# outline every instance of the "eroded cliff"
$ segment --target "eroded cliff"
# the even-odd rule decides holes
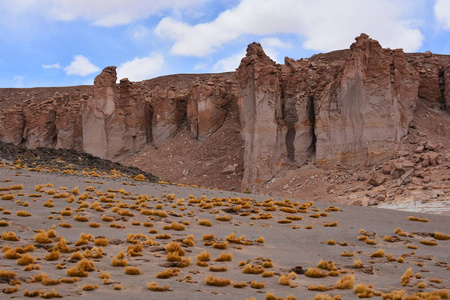
[[[400,49],[383,49],[379,43],[362,33],[349,49],[320,54],[298,60],[286,58],[284,64],[277,64],[269,58],[258,43],[250,44],[236,72],[217,74],[193,74],[165,76],[140,82],[131,82],[126,78],[117,83],[115,67],[107,67],[96,78],[93,86],[58,88],[0,89],[0,140],[31,148],[39,147],[68,148],[82,150],[103,158],[120,161],[140,151],[144,155],[133,161],[152,160],[162,157],[169,159],[165,152],[183,145],[175,145],[182,140],[185,146],[194,141],[197,148],[189,155],[200,160],[196,166],[181,170],[184,175],[205,173],[219,187],[224,177],[242,181],[242,190],[256,191],[285,172],[312,163],[323,169],[355,168],[380,164],[396,155],[403,137],[408,134],[417,100],[442,109],[450,108],[450,56],[429,53],[405,53]],[[213,156],[223,155],[223,151],[242,157],[235,158],[229,157],[212,165],[202,160],[209,155],[199,150],[204,145]],[[232,139],[211,138],[225,124],[229,124],[219,134],[232,135]],[[181,133],[188,135],[190,140],[174,138]],[[184,165],[183,157],[175,155],[178,165]],[[228,148],[221,145],[220,140],[226,141]],[[146,150],[152,157],[144,156]],[[157,176],[159,170],[151,169]],[[184,152],[179,148],[171,151]]]

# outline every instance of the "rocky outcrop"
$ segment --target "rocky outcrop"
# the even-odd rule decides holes
[[[208,74],[200,75],[176,75],[164,77],[154,81],[141,82],[141,93],[146,95],[146,100],[150,108],[150,112],[152,121],[151,126],[151,141],[154,146],[159,147],[169,139],[175,135],[183,124],[187,125],[191,135],[195,139],[202,141],[215,132],[221,127],[230,108],[232,103],[236,103],[239,96],[239,92],[233,73],[225,73],[213,75]],[[166,79],[165,83],[162,79]]]
[[[284,64],[277,64],[268,57],[258,43],[250,44],[237,72],[214,74],[190,74],[165,76],[135,83],[123,78],[117,85],[116,67],[107,67],[96,78],[93,86],[25,89],[0,89],[0,140],[29,148],[41,147],[70,148],[82,150],[100,157],[118,161],[138,151],[146,144],[159,149],[184,129],[196,141],[205,142],[239,110],[241,124],[234,118],[233,132],[236,136],[240,125],[244,146],[243,189],[255,191],[287,170],[298,168],[311,162],[322,168],[355,168],[380,164],[392,158],[396,153],[401,139],[407,134],[417,100],[442,108],[450,108],[450,56],[432,54],[431,52],[406,54],[401,50],[383,49],[379,43],[362,33],[348,49],[322,54],[298,60],[286,58]],[[424,164],[433,164],[439,160],[431,154],[423,158]],[[242,172],[241,166],[236,172]]]
[[[66,148],[82,150],[82,136],[80,112],[81,104],[88,96],[88,91],[83,87],[77,88],[49,88],[48,90],[38,89],[34,89],[25,95],[24,101],[15,104],[0,111],[0,140],[6,142],[31,148],[42,147]]]
[[[416,71],[406,60],[402,50],[383,49],[378,42],[362,33],[348,51],[315,56],[297,61],[286,59],[285,65],[278,65],[267,57],[259,44],[251,44],[237,72],[243,98],[242,110],[242,119],[245,148],[244,160],[246,164],[243,187],[255,191],[258,186],[274,178],[277,172],[289,166],[300,165],[311,159],[323,167],[353,167],[378,163],[393,156],[401,139],[407,132],[409,124],[412,119],[419,86],[418,75]]]
[[[422,53],[409,53],[405,55],[407,59],[419,73],[419,90],[418,94],[419,98],[426,100],[430,103],[445,109],[450,112],[450,57],[447,55],[442,55],[434,54],[429,51]]]
[[[212,76],[208,81],[201,83],[196,83],[190,91],[188,95],[187,108],[187,118],[189,125],[189,129],[192,137],[201,141],[204,140],[218,130],[223,124],[232,103],[236,103],[239,96],[239,92],[235,83],[232,79],[224,79],[219,76]]]
[[[139,148],[147,142],[147,124],[145,104],[142,98],[137,92],[132,83],[127,79],[122,79],[118,87],[116,83],[117,79],[115,67],[107,67],[95,78],[94,85],[94,96],[88,100],[82,110],[83,134],[83,150],[94,155],[111,160],[119,160],[139,150]]]

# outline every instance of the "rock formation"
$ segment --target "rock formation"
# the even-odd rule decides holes
[[[117,79],[115,67],[107,67],[95,78],[94,85],[94,96],[87,101],[82,110],[83,134],[83,147],[84,151],[100,157],[112,160],[119,160],[139,150],[139,148],[147,142],[147,124],[145,103],[137,92],[132,83],[127,79],[122,79],[118,87],[116,84]]]
[[[7,89],[3,90],[1,103],[5,106],[0,112],[0,140],[23,146],[30,148],[43,147],[70,148],[78,150],[82,150],[82,128],[80,111],[82,102],[89,96],[89,90],[84,85],[83,87],[55,88],[40,88],[30,89],[26,93],[22,93],[23,89]]]
[[[258,43],[251,44],[237,71],[219,74],[192,74],[164,76],[140,82],[132,82],[123,78],[118,85],[115,67],[107,67],[96,78],[93,86],[57,88],[0,89],[0,140],[31,148],[39,147],[72,148],[85,151],[100,157],[118,161],[138,151],[146,144],[159,149],[182,130],[186,129],[194,140],[202,143],[221,128],[231,111],[239,109],[241,132],[244,143],[244,171],[242,188],[255,191],[287,170],[294,169],[311,162],[322,168],[353,168],[383,163],[395,155],[401,139],[407,134],[417,100],[445,109],[450,108],[450,56],[427,53],[405,53],[400,49],[383,49],[377,41],[362,33],[348,49],[322,54],[298,60],[286,58],[284,64],[277,64],[268,57]],[[433,156],[427,160],[433,163]]]
[[[246,170],[244,174],[244,187],[254,190],[259,185],[272,179],[278,171],[291,164],[302,165],[309,159],[314,159],[317,164],[326,167],[353,167],[378,163],[392,157],[401,139],[407,132],[409,124],[412,119],[419,86],[419,76],[416,70],[408,63],[402,50],[383,49],[378,42],[362,33],[351,46],[349,51],[319,55],[297,61],[286,59],[285,65],[278,65],[265,55],[260,45],[255,43],[248,47],[246,56],[242,61],[237,73],[243,97],[242,114]]]

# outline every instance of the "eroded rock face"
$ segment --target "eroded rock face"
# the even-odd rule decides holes
[[[445,108],[450,112],[450,57],[447,55],[442,55],[434,54],[429,51],[422,53],[407,53],[406,58],[414,67],[419,73],[419,90],[418,94],[419,98],[426,100],[430,103]]]
[[[412,119],[419,86],[419,78],[416,71],[406,60],[404,54],[401,50],[382,49],[378,42],[363,34],[352,45],[350,50],[318,55],[297,61],[286,59],[285,65],[278,65],[267,57],[259,44],[250,44],[237,72],[243,99],[241,111],[245,152],[246,169],[244,175],[243,187],[254,191],[261,185],[274,178],[277,172],[290,166],[301,165],[311,159],[323,167],[353,167],[378,163],[393,156],[401,139],[407,132],[409,124]]]
[[[402,50],[383,49],[377,41],[371,39],[366,35],[361,35],[351,47],[351,54],[345,61],[339,76],[339,81],[334,81],[319,97],[315,97],[316,126],[314,130],[317,138],[316,147],[316,160],[318,164],[327,166],[336,165],[347,167],[377,164],[393,156],[402,137],[407,134],[408,126],[412,119],[419,86],[417,71],[406,61]]]
[[[110,120],[115,110],[115,104],[118,95],[116,83],[117,80],[115,67],[107,67],[95,78],[93,90],[94,94],[92,98],[88,99],[82,112],[83,138],[83,150],[88,153],[92,154],[101,158],[109,158],[108,150],[107,121]]]
[[[224,123],[227,117],[239,107],[242,136],[244,140],[244,168],[243,189],[254,191],[283,172],[311,162],[324,168],[350,168],[381,163],[391,158],[396,152],[400,141],[407,133],[417,98],[444,108],[450,108],[450,56],[427,53],[404,54],[402,50],[383,49],[378,42],[362,34],[348,50],[341,50],[297,60],[287,58],[282,66],[271,60],[257,43],[251,44],[236,73],[170,75],[139,82],[122,79],[118,85],[115,67],[106,67],[96,79],[93,86],[57,88],[0,89],[0,140],[32,148],[41,146],[82,150],[100,157],[118,161],[137,151],[147,143],[159,148],[182,130],[187,129],[192,138],[202,142],[215,133]],[[430,164],[436,159],[429,157]]]
[[[190,91],[188,95],[187,108],[187,118],[189,125],[191,136],[200,141],[204,140],[218,130],[222,126],[224,122],[231,103],[236,103],[239,96],[239,92],[234,81],[230,79],[225,79],[219,76],[212,76],[208,81],[201,83],[196,83]]]
[[[94,96],[88,100],[83,108],[82,114],[83,130],[83,150],[97,156],[115,161],[119,160],[139,150],[141,146],[147,143],[149,126],[148,125],[148,109],[143,98],[139,93],[139,88],[127,79],[122,79],[119,85],[117,85],[116,67],[107,67],[96,78],[94,82]]]
[[[0,140],[18,145],[25,146],[29,148],[43,147],[82,149],[82,138],[80,109],[82,102],[87,99],[88,91],[83,87],[78,88],[50,88],[46,91],[45,88],[32,89],[26,96],[23,102],[17,103],[13,106],[0,111]]]
[[[281,67],[269,58],[264,52],[260,44],[255,43],[248,45],[246,57],[242,59],[240,66],[237,71],[237,76],[242,93],[242,103],[240,106],[240,111],[242,126],[242,134],[244,141],[244,180],[243,185],[244,189],[248,189],[260,184],[270,179],[282,168],[285,161],[287,153],[284,138],[286,136],[287,130],[283,123],[283,116],[281,98],[282,91],[281,86]]]

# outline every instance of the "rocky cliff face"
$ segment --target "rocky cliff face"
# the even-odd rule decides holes
[[[312,158],[318,165],[326,167],[353,167],[378,163],[393,156],[401,139],[407,132],[413,113],[419,89],[419,74],[407,61],[402,50],[383,49],[378,42],[362,34],[348,51],[315,56],[297,61],[286,59],[285,65],[278,65],[266,56],[259,44],[252,44],[248,47],[246,56],[242,61],[237,73],[243,97],[242,114],[246,170],[244,174],[244,187],[255,190],[257,186],[270,180],[281,170],[288,166],[301,165]]]
[[[78,87],[56,88],[12,89],[1,89],[0,94],[0,100],[3,109],[0,110],[0,140],[18,145],[25,146],[29,148],[41,147],[64,148],[70,148],[78,150],[82,150],[82,128],[80,111],[82,103],[88,98],[91,93],[90,87],[84,86]]]
[[[68,88],[10,89],[0,89],[0,102],[10,104],[0,111],[0,140],[31,148],[41,147],[62,148],[72,148],[84,151],[102,158],[118,161],[138,151],[146,143],[159,147],[176,135],[182,126],[187,125],[193,139],[203,141],[221,127],[232,105],[237,103],[239,92],[235,79],[234,73],[191,75],[173,75],[140,82],[131,82],[127,79],[123,79],[117,84],[116,67],[107,67],[95,79],[93,87]]]
[[[379,43],[362,33],[348,50],[335,51],[298,60],[286,58],[284,65],[271,60],[257,42],[250,45],[236,73],[171,75],[135,83],[123,78],[118,85],[115,67],[107,67],[95,78],[94,86],[27,89],[0,89],[0,140],[32,148],[41,146],[82,150],[100,157],[117,161],[137,152],[146,144],[159,149],[182,130],[186,129],[192,139],[201,142],[208,140],[224,123],[231,111],[239,110],[241,133],[244,144],[243,189],[254,191],[283,172],[312,162],[323,168],[354,168],[382,163],[395,155],[401,139],[407,134],[417,100],[445,109],[450,108],[450,56],[421,53],[404,54],[402,50],[383,49]]]

